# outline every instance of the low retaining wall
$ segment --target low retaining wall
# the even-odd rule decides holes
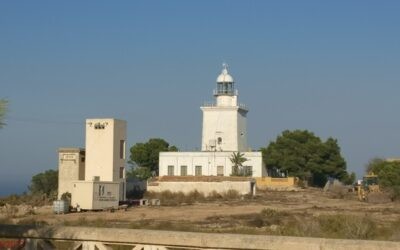
[[[139,244],[171,247],[181,247],[201,249],[235,249],[262,250],[266,249],[275,250],[337,250],[341,249],[362,250],[373,250],[377,249],[394,250],[400,249],[400,242],[360,240],[331,239],[321,238],[293,237],[261,235],[227,234],[219,234],[147,230],[124,229],[110,228],[76,227],[46,227],[40,228],[12,225],[0,225],[0,238],[30,238],[60,240],[101,242],[105,244],[120,244],[124,245],[131,244]]]
[[[172,192],[182,192],[186,194],[196,190],[199,192],[204,193],[206,196],[210,194],[214,191],[221,194],[228,192],[229,190],[233,190],[237,191],[241,195],[251,194],[255,195],[255,183],[251,181],[239,181],[203,182],[177,181],[159,181],[150,183],[149,183],[147,187],[147,191],[158,192],[162,192],[168,190]]]
[[[278,189],[293,188],[297,185],[296,181],[297,182],[295,177],[278,178],[272,177],[258,177],[254,179],[256,179],[256,183],[257,187],[258,188],[262,190],[271,189]]]

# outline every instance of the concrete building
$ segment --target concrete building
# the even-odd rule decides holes
[[[159,172],[159,176],[230,176],[232,173],[232,162],[230,161],[233,151],[212,151],[214,152],[205,151],[201,152],[161,152],[159,163],[160,167]],[[243,152],[245,157],[247,160],[244,167],[246,172],[251,173],[251,177],[261,177],[267,175],[263,164],[261,154],[260,152]]]
[[[71,205],[82,209],[93,210],[114,207],[118,207],[119,201],[125,200],[126,194],[125,172],[126,148],[126,122],[122,120],[112,119],[86,119],[86,149],[84,170],[79,174],[85,178],[77,180],[72,182],[72,196]],[[62,173],[60,179],[65,179]]]
[[[73,181],[85,180],[85,150],[81,148],[60,148],[58,151],[58,156],[59,160],[58,162],[59,166],[58,167],[59,171],[58,186],[58,199],[61,199],[62,194],[67,193],[72,193],[73,187]]]
[[[261,177],[267,175],[266,170],[262,160],[262,152],[252,152],[247,144],[247,128],[246,124],[248,109],[238,101],[238,92],[234,86],[234,79],[228,72],[227,66],[224,64],[221,74],[216,78],[217,85],[214,91],[215,102],[206,104],[201,107],[203,114],[201,152],[161,152],[159,160],[159,176],[230,176],[232,173],[232,163],[230,160],[234,152],[241,152],[247,160],[244,164],[244,170],[249,173],[251,177]]]
[[[91,180],[110,181],[117,182],[124,179],[126,152],[126,122],[122,120],[112,119],[86,119],[86,163],[85,180]]]

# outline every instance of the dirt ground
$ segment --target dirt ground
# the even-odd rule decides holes
[[[53,214],[51,206],[42,207],[36,209],[33,215],[22,216],[14,219],[16,223],[22,220],[30,221],[28,220],[43,221],[51,225],[63,225],[83,219],[87,221],[97,220],[101,220],[127,223],[144,220],[165,221],[178,221],[201,222],[206,220],[211,217],[225,216],[233,216],[259,213],[266,209],[270,209],[296,215],[306,214],[309,216],[318,216],[322,214],[331,214],[329,215],[341,214],[367,216],[380,224],[390,223],[400,219],[400,202],[391,202],[378,204],[374,204],[358,201],[354,193],[349,193],[343,198],[334,198],[333,194],[324,192],[320,189],[309,188],[297,191],[259,191],[256,197],[253,199],[196,203],[191,205],[169,206],[154,206],[130,207],[127,211],[121,210],[112,213],[103,211],[95,212],[87,212],[63,214]]]

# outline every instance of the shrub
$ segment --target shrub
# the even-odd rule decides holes
[[[144,196],[145,198],[150,199],[160,199],[162,205],[169,206],[176,206],[184,203],[188,204],[192,204],[197,201],[201,201],[205,200],[204,194],[198,192],[197,190],[193,191],[186,195],[182,192],[172,192],[168,190],[161,192],[146,192]]]
[[[346,194],[348,193],[348,189],[344,186],[340,185],[334,185],[330,188],[329,192],[330,191],[332,197],[337,199],[341,199],[345,198]]]
[[[207,197],[208,200],[219,200],[223,198],[223,196],[219,193],[217,191],[213,190]]]
[[[266,226],[267,225],[278,225],[282,223],[284,218],[288,217],[287,213],[268,208],[264,208],[260,213],[264,218]]]
[[[229,200],[238,199],[240,196],[239,192],[236,190],[231,189],[229,190],[225,193],[224,192],[223,197],[225,200]]]
[[[198,202],[206,200],[205,199],[205,195],[203,193],[199,192],[196,190],[189,192],[186,196],[186,202],[190,204],[195,203],[193,202]]]
[[[299,216],[295,216],[289,220],[288,220],[286,224],[279,228],[279,234],[283,235],[287,235],[305,237],[322,237],[323,233],[321,231],[320,225],[318,221],[313,219],[306,218]]]
[[[260,213],[258,214],[257,214],[252,218],[248,221],[248,225],[250,226],[259,228],[264,226],[266,224],[264,220],[264,216]]]
[[[71,193],[67,192],[63,193],[61,196],[61,200],[67,201],[71,201]]]
[[[19,211],[18,207],[14,205],[6,205],[5,208],[5,213],[7,218],[15,218],[17,215]]]
[[[318,217],[318,221],[322,230],[327,237],[340,238],[362,239],[366,239],[373,238],[377,233],[377,227],[376,223],[366,216],[362,216],[342,215],[326,215]]]

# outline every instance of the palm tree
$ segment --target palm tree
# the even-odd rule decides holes
[[[244,157],[244,153],[236,152],[238,153],[233,152],[231,157],[230,160],[232,162],[233,166],[232,176],[239,176],[243,175],[243,173],[242,169],[243,163],[247,161],[247,158]]]

